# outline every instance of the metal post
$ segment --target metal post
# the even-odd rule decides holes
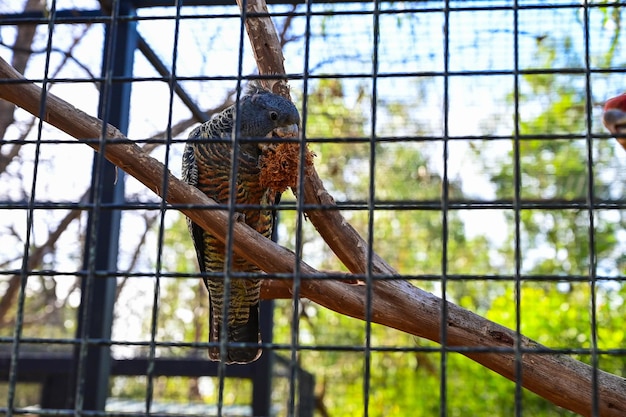
[[[265,350],[262,355],[252,366],[254,366],[252,378],[253,390],[252,406],[253,416],[267,416],[271,415],[271,386],[274,352],[271,350]],[[273,314],[274,304],[272,300],[266,300],[261,302],[260,307],[260,327],[263,343],[271,343],[273,339]]]
[[[107,274],[117,271],[117,261],[121,211],[105,207],[110,204],[122,204],[124,200],[124,173],[113,165],[96,154],[94,158],[91,189],[91,203],[99,202],[101,210],[90,212],[90,217],[96,216],[96,235],[92,242],[92,228],[87,229],[84,257],[84,270],[89,271],[90,256],[94,257],[96,276],[90,286],[86,286],[89,276],[83,277],[81,305],[78,314],[79,320],[77,333],[80,338],[85,327],[90,339],[110,339],[113,316],[113,310],[116,288],[116,277]],[[103,64],[103,78],[109,70],[113,77],[132,77],[133,60],[137,39],[136,22],[123,19],[106,26],[106,31]],[[85,363],[76,365],[84,367],[84,396],[82,408],[89,410],[104,410],[108,393],[111,359],[109,345],[89,345]],[[107,86],[103,84],[101,90],[99,117],[124,133],[128,131],[131,82],[118,82],[114,80]],[[120,1],[120,15],[131,16],[136,13],[130,1]],[[87,322],[83,322],[84,309],[89,309]],[[70,392],[70,404],[75,398],[75,389]],[[73,383],[81,383],[73,377]],[[79,357],[78,348],[74,357]],[[89,225],[95,225],[90,220]]]

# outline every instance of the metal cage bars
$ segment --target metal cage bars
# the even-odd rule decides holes
[[[591,124],[587,122],[587,133],[579,138],[587,140],[588,154],[589,179],[586,199],[578,201],[539,201],[535,203],[521,198],[520,179],[521,175],[520,166],[519,143],[524,139],[519,130],[519,77],[530,71],[520,70],[518,61],[519,53],[517,39],[519,31],[517,20],[517,12],[524,7],[514,3],[513,9],[515,18],[514,39],[515,68],[511,71],[501,71],[502,74],[511,75],[515,78],[515,131],[513,135],[515,155],[515,193],[513,201],[491,202],[457,202],[450,199],[447,190],[448,161],[447,152],[449,141],[459,139],[448,136],[448,104],[444,106],[443,169],[443,188],[441,200],[430,203],[379,203],[374,201],[375,144],[386,138],[379,138],[375,131],[376,109],[376,81],[379,77],[390,76],[404,76],[396,74],[378,74],[375,53],[372,74],[362,74],[373,79],[372,117],[374,121],[370,137],[366,140],[371,144],[370,177],[370,198],[367,202],[343,204],[347,208],[354,208],[367,211],[369,215],[368,237],[371,245],[373,237],[373,219],[375,210],[386,209],[406,209],[425,208],[441,211],[443,218],[442,239],[443,243],[441,276],[415,276],[421,279],[441,280],[444,302],[446,285],[449,280],[467,279],[467,275],[457,276],[448,273],[447,268],[448,251],[447,216],[450,209],[467,208],[475,209],[497,207],[507,207],[515,212],[515,273],[510,276],[497,276],[491,277],[475,276],[474,279],[512,279],[516,286],[516,332],[520,335],[520,282],[526,278],[521,271],[520,234],[520,211],[530,208],[576,208],[586,210],[590,220],[590,267],[589,276],[571,277],[576,280],[587,281],[591,278],[591,294],[596,294],[594,289],[597,280],[602,278],[595,269],[594,238],[593,226],[595,210],[609,207],[624,208],[623,201],[598,202],[594,196],[593,181],[591,140],[593,135],[589,128]],[[84,287],[83,300],[92,299],[90,303],[81,303],[81,308],[85,305],[93,307],[93,311],[81,310],[81,323],[90,322],[89,326],[79,327],[77,339],[81,342],[77,350],[76,357],[80,363],[92,363],[104,373],[85,374],[74,377],[81,385],[84,378],[83,392],[102,392],[108,378],[109,361],[106,340],[110,340],[110,317],[100,316],[100,312],[109,310],[111,289],[110,283],[115,281],[96,279],[101,271],[114,271],[117,246],[115,241],[116,231],[119,227],[119,209],[131,209],[123,200],[123,181],[119,181],[113,189],[101,188],[104,183],[114,183],[115,174],[111,165],[96,154],[94,161],[94,196],[88,207],[94,217],[89,223],[91,230],[87,235],[105,250],[96,245],[95,253],[89,240],[86,245],[84,276]],[[110,45],[104,49],[109,52],[104,59],[102,80],[109,90],[108,97],[104,94],[101,117],[124,131],[127,124],[128,109],[121,106],[114,111],[104,103],[128,103],[129,97],[124,82],[141,81],[133,79],[132,70],[132,52],[137,45],[171,87],[171,94],[175,93],[185,102],[196,117],[201,118],[203,113],[177,84],[178,77],[174,74],[168,74],[167,69],[161,64],[142,38],[138,36],[132,26],[137,20],[129,9],[123,11],[123,19],[111,19],[113,30],[117,35],[106,38]],[[442,402],[442,415],[446,415],[445,405],[446,387],[446,353],[457,349],[452,349],[445,344],[446,336],[443,329],[441,350],[442,354],[441,364],[442,380],[441,384]],[[587,106],[590,106],[590,84],[589,75],[595,71],[605,71],[592,69],[589,62],[588,27],[587,32],[585,69],[571,69],[586,76],[586,84]],[[443,76],[445,103],[448,102],[448,80],[451,75],[493,74],[491,71],[483,71],[457,73],[450,71],[446,58],[444,71],[435,75]],[[103,409],[103,398],[93,397],[84,401],[80,406],[74,405],[79,410]],[[297,367],[295,366],[297,349],[301,349],[295,338],[290,347],[283,347],[291,350],[291,378],[296,379]],[[365,399],[364,414],[368,414],[369,372],[366,364],[363,390]],[[516,385],[516,415],[522,415],[521,386],[518,381]],[[12,367],[16,366],[19,347],[19,337],[17,337],[11,360]],[[354,348],[364,351],[367,359],[370,351],[378,350],[370,346],[369,339],[365,342],[365,348]],[[40,206],[34,199],[20,208],[31,210]],[[379,2],[375,2],[375,11],[369,12],[377,23],[377,16],[386,11],[377,9]],[[592,295],[592,332],[595,332],[595,301]],[[443,10],[447,17],[450,11],[460,9],[452,7],[447,1]],[[597,368],[597,356],[599,352],[595,343],[591,351]],[[217,366],[217,372],[224,377],[230,373],[222,366]],[[304,81],[324,76],[312,76],[305,71],[301,76]],[[296,209],[301,213],[306,207],[300,200],[296,205]],[[110,294],[101,300],[102,306],[92,304],[103,294]],[[523,354],[519,339],[515,348],[518,355]],[[372,283],[371,271],[363,277],[367,283]],[[295,407],[295,389],[291,394],[291,407]],[[11,371],[11,381],[15,383],[17,376],[16,371]],[[315,13],[308,8],[304,16],[309,17]],[[241,69],[238,76],[231,78],[240,82],[242,78]],[[387,138],[391,141],[402,141],[408,138]],[[99,339],[106,342],[101,345],[90,341]],[[163,205],[153,205],[153,209],[164,209]],[[518,374],[521,381],[521,367],[518,360]],[[591,118],[591,109],[587,108],[586,117]],[[583,9],[586,14],[592,5],[586,5]],[[548,280],[561,279],[560,277],[544,277]],[[336,74],[338,78],[355,76]],[[151,348],[155,346],[153,329]],[[593,404],[597,415],[597,398]],[[153,359],[151,363],[156,367],[159,362]],[[371,302],[371,293],[368,293],[368,306]],[[445,56],[448,57],[446,36]],[[573,135],[563,135],[562,138],[571,138]],[[371,325],[371,321],[367,319],[367,329]],[[12,414],[12,407],[8,407],[7,412]],[[83,372],[92,366],[83,366]],[[577,352],[576,348],[565,352]],[[126,52],[119,56],[120,49]],[[445,306],[442,320],[445,321]],[[294,323],[299,322],[294,314]],[[421,136],[418,140],[429,140]],[[372,313],[367,306],[368,316]],[[474,11],[472,7],[462,8]],[[50,81],[43,77],[43,83]],[[115,56],[109,51],[116,50]],[[374,51],[378,50],[374,41]],[[156,275],[162,276],[158,269]],[[546,69],[539,72],[551,72]],[[560,74],[563,70],[554,70]],[[297,326],[293,333],[297,335]],[[444,30],[449,30],[447,23]],[[125,1],[119,5],[127,5]],[[539,8],[545,6],[532,6]],[[232,210],[232,204],[228,207]]]

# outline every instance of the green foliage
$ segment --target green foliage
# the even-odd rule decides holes
[[[593,349],[592,325],[597,329],[597,348],[608,350],[624,345],[623,318],[626,312],[623,305],[624,285],[613,282],[600,282],[592,288],[588,282],[566,282],[524,280],[520,292],[521,332],[547,346],[562,349]],[[414,353],[381,351],[371,352],[368,402],[371,415],[438,414],[441,406],[441,355],[435,344],[413,338],[396,331],[372,325],[372,346],[425,348]],[[330,416],[358,415],[363,408],[365,356],[361,353],[333,351],[330,346],[365,346],[365,324],[303,301],[299,322],[300,342],[330,349],[301,352],[301,364],[315,373]],[[528,275],[564,275],[587,276],[591,267],[590,220],[587,209],[526,209],[520,212],[521,230],[521,272]],[[588,190],[587,141],[528,139],[518,142],[522,201],[586,201]],[[443,219],[438,211],[423,210],[376,210],[374,225],[374,250],[405,274],[441,274]],[[520,133],[525,136],[586,133],[584,82],[579,76],[523,75],[522,81]],[[436,202],[441,200],[442,180],[431,162],[441,150],[427,144],[377,143],[374,183],[376,201],[409,201]],[[459,354],[446,354],[445,384],[447,416],[511,415],[515,413],[515,385]],[[448,273],[467,274],[514,273],[515,212],[508,210],[503,213],[506,238],[499,246],[485,235],[468,236],[458,211],[448,212]],[[514,281],[456,280],[447,282],[447,295],[453,301],[508,327],[516,328],[516,301]],[[325,144],[317,151],[328,187],[344,193],[343,198],[364,201],[370,182],[368,146],[349,146],[356,151],[347,153],[343,144]],[[617,235],[624,227],[623,218],[596,211],[594,215],[594,251],[596,259],[603,259],[604,270],[623,274],[624,264]],[[515,179],[515,154],[512,147],[506,158],[494,162],[491,155],[474,154],[479,165],[483,165],[498,198],[513,200]],[[593,143],[594,173],[593,195],[610,199],[616,186],[602,174],[615,163],[614,144],[599,140]],[[563,44],[540,43],[536,54],[540,68],[550,67],[558,60],[572,65],[580,61],[567,38]],[[524,389],[522,399],[524,413],[540,416],[574,416]],[[275,332],[278,342],[291,342],[291,303],[279,303]],[[602,352],[597,358],[603,369],[621,375],[625,373],[625,358]],[[338,117],[311,117],[311,126],[321,126],[326,130],[309,129],[309,134],[330,135]],[[367,235],[368,211],[349,212],[349,220],[362,234]],[[449,199],[464,199],[463,184],[460,180],[449,185]],[[336,107],[339,98],[334,94],[331,107],[335,116],[343,113]],[[433,282],[419,282],[420,287],[438,291]],[[589,363],[592,356],[579,354],[573,357]],[[592,296],[596,306],[594,323],[591,315]],[[385,108],[392,113],[396,102]],[[331,88],[321,82],[316,88]],[[403,118],[402,111],[393,114]],[[316,92],[321,98],[329,95]]]
[[[315,374],[325,407],[331,416],[358,415],[364,407],[364,357],[362,351],[350,352],[332,350],[333,345],[364,347],[366,327],[363,322],[343,316],[304,300],[299,305],[299,339],[301,344],[315,346],[323,349],[300,352],[300,364]],[[375,351],[371,353],[368,403],[371,415],[406,415],[409,410],[420,410],[427,415],[439,413],[440,403],[441,357],[436,344],[382,326],[372,325],[371,342],[373,347],[419,347],[425,350],[411,353],[401,352]],[[442,261],[443,222],[441,212],[434,210],[401,210],[377,209],[374,214],[374,250],[404,274],[440,274]],[[442,190],[442,180],[433,167],[432,158],[440,155],[441,149],[430,143],[376,143],[376,159],[374,176],[375,198],[376,202],[410,202],[440,203]],[[350,201],[365,201],[370,183],[370,144],[323,143],[315,145],[314,150],[318,156],[317,166],[329,189],[339,191],[340,198]],[[324,113],[310,115],[308,133],[310,137],[333,137],[337,123],[351,136],[367,137],[362,121],[352,113],[351,120],[360,122],[355,128],[342,119],[347,107],[358,107],[344,98],[336,80],[321,80],[309,98],[311,108],[324,108]],[[459,212],[451,211],[447,214],[448,250],[447,266],[450,273],[489,273],[493,268],[488,239],[483,236],[468,237]],[[476,415],[481,408],[486,416],[503,402],[491,389],[485,391],[485,397],[491,397],[491,401],[478,402],[472,390],[461,389],[466,380],[450,377],[445,389],[456,393],[463,392],[466,396],[449,396],[449,414],[454,415]],[[453,281],[449,284],[450,296],[479,311],[486,311],[491,306],[485,291],[495,291],[484,281],[458,283]],[[290,300],[276,303],[274,334],[276,343],[291,343],[292,307]],[[448,365],[458,367],[466,378],[481,367],[458,355],[447,355]],[[358,210],[344,213],[352,225],[366,237],[369,212]],[[463,198],[461,180],[449,183],[449,199]],[[287,236],[295,236],[295,221],[284,215],[280,219]],[[407,108],[390,101],[384,109],[401,119],[407,114],[393,109]],[[502,378],[486,372],[490,377],[485,385],[500,386]],[[420,281],[415,285],[436,290],[432,281]],[[309,244],[315,239],[306,234],[303,240]],[[334,264],[323,261],[317,267],[324,268]],[[501,409],[512,412],[512,401]],[[405,135],[409,124],[405,123],[402,129]],[[368,99],[364,92],[358,99]],[[312,369],[306,366],[313,363],[316,367]],[[315,232],[305,228],[304,233]],[[414,136],[420,131],[410,131]]]

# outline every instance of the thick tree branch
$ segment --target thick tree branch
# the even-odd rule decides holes
[[[441,343],[449,350],[457,349],[463,354],[511,380],[516,380],[515,332],[449,302],[445,303],[447,313],[445,321],[446,341],[441,341],[442,309],[444,303],[441,299],[402,280],[387,279],[373,281],[371,313],[372,321]],[[592,415],[593,379],[596,375],[598,407],[601,416],[626,416],[626,380],[593,368],[562,354],[557,354],[523,336],[520,341],[523,348],[521,355],[522,374],[519,379],[523,386],[558,405],[586,416]],[[226,210],[217,210],[217,204],[195,188],[179,180],[169,173],[163,164],[151,157],[112,126],[107,125],[104,131],[109,140],[103,150],[104,156],[178,209],[206,230],[224,241],[227,234],[229,218]],[[301,272],[301,295],[323,306],[343,314],[362,319],[366,317],[366,286],[350,285],[335,280],[319,279],[320,273],[305,263],[298,260],[292,252],[263,237],[241,221],[233,225],[234,249],[237,254],[269,273],[292,273],[297,262]],[[79,140],[99,138],[103,131],[102,121],[90,116],[55,96],[47,94],[45,114],[39,114],[42,90],[25,79],[0,58],[0,78],[9,81],[0,88],[0,97],[14,103]],[[285,279],[274,279],[265,281],[264,294],[271,294],[275,287],[290,291],[292,281]],[[101,150],[97,144],[89,143],[94,149]],[[203,211],[196,206],[205,206]],[[164,178],[167,189],[163,189]]]
[[[441,340],[442,309],[444,301],[403,281],[381,281],[374,281],[373,291],[372,320],[450,346],[485,346],[515,349],[518,335],[511,331],[450,303],[446,303],[446,340]],[[592,369],[564,355],[533,355],[529,352],[522,354],[522,375],[517,379],[522,380],[524,386],[556,404],[584,415],[592,415]],[[370,272],[375,275],[398,276],[397,272],[370,249],[368,244],[344,218],[338,210],[307,210],[307,215],[325,241],[351,272],[363,274]],[[261,75],[285,75],[281,45],[271,18],[267,16],[268,10],[264,0],[247,0],[245,14],[254,16],[245,18],[246,27]],[[304,281],[300,294],[336,311],[363,319],[366,295],[364,286],[345,286],[331,290],[329,281],[322,285],[306,286]],[[330,207],[335,206],[333,198],[325,189],[313,165],[306,165],[300,196],[307,206]],[[498,355],[464,352],[467,356],[510,379],[515,380],[515,354],[510,351],[497,359]],[[620,409],[619,415],[626,409],[624,398],[614,401],[605,399],[602,395],[603,414]],[[278,80],[269,88],[276,93],[289,97],[289,89],[284,80]],[[522,350],[546,349],[529,339],[519,335]],[[626,389],[626,381],[616,378],[614,387],[600,385],[615,394]],[[336,295],[329,298],[323,297],[329,289]],[[572,366],[579,369],[571,375]],[[242,0],[237,0],[239,6],[243,9]],[[604,378],[610,375],[599,372]],[[368,272],[368,261],[372,263]]]
[[[245,2],[247,15],[253,15],[245,20],[245,24],[254,53],[260,75],[276,75],[281,76],[274,80],[263,80],[268,88],[275,93],[290,99],[289,88],[285,77],[284,59],[279,38],[268,11],[265,0],[249,0]],[[368,272],[369,245],[343,217],[338,209],[310,209],[305,211],[311,222],[329,246],[347,268],[353,273],[364,274]],[[305,177],[302,182],[303,192],[299,193],[307,206],[320,207],[335,207],[334,200],[324,187],[322,182],[313,164],[306,164],[305,169]],[[396,271],[377,255],[373,252],[371,263],[373,273],[385,275],[399,275]],[[236,0],[240,8],[244,6],[242,0]]]

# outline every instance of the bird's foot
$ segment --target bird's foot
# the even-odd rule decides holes
[[[266,153],[266,152],[270,151],[275,153],[278,145],[278,143],[274,142],[270,143],[259,143],[259,147],[262,153]]]

